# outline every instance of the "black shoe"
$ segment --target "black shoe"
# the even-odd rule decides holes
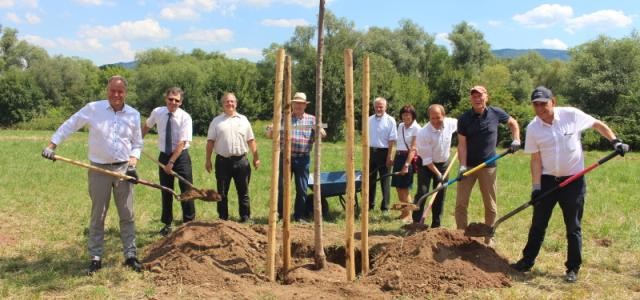
[[[165,225],[159,232],[160,235],[162,236],[166,236],[173,231],[171,225]]]
[[[88,268],[87,273],[88,276],[92,276],[95,273],[100,269],[101,269],[101,260],[91,260],[90,264]]]
[[[565,277],[565,281],[568,283],[574,283],[577,281],[578,277],[578,271],[576,270],[568,270],[566,273]]]
[[[300,224],[309,224],[309,222],[303,218],[295,218],[294,221]]]
[[[142,266],[136,257],[130,257],[125,260],[124,265],[128,266],[129,267],[134,271],[137,272],[141,272],[142,268]]]
[[[510,263],[510,267],[517,271],[522,272],[528,272],[532,269],[533,265],[531,264],[526,263],[522,260],[519,260],[518,262],[511,264]]]
[[[253,224],[253,222],[250,218],[249,216],[242,216],[240,220],[240,223],[250,224],[249,225]]]

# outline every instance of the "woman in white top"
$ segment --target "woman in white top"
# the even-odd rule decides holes
[[[416,120],[416,111],[412,105],[405,105],[400,111],[401,123],[398,125],[397,132],[398,139],[396,143],[397,147],[395,155],[393,172],[399,174],[393,176],[391,185],[396,188],[400,202],[406,203],[410,202],[410,196],[409,191],[412,185],[414,169],[412,162],[416,154],[416,135],[420,128]],[[407,223],[412,223],[411,213],[407,210],[403,210],[402,214],[398,218]]]

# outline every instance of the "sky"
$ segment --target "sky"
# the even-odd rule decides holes
[[[17,29],[19,38],[42,47],[51,55],[75,56],[92,60],[96,65],[133,61],[137,52],[155,48],[174,48],[186,53],[195,48],[223,53],[230,57],[258,61],[262,59],[262,50],[273,43],[284,43],[292,37],[296,25],[317,25],[318,0],[124,0],[0,0],[0,25]],[[338,16],[354,22],[356,29],[364,31],[371,27],[398,28],[400,19],[409,19],[419,25],[428,33],[436,37],[436,43],[451,48],[447,36],[455,25],[465,21],[481,31],[492,49],[512,48],[517,49],[543,48],[554,49],[568,49],[597,38],[601,34],[616,38],[628,37],[634,29],[640,29],[640,0],[599,1],[593,0],[557,1],[553,2],[526,0],[453,0],[443,1],[421,0],[328,0],[325,8]]]

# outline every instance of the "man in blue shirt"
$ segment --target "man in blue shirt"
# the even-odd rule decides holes
[[[459,174],[480,164],[496,155],[496,149],[499,124],[507,124],[511,132],[512,137],[511,150],[516,152],[520,146],[519,127],[517,121],[500,108],[487,105],[489,97],[486,88],[482,86],[474,86],[470,91],[470,100],[472,108],[461,116],[458,120],[458,155],[460,166]],[[496,183],[496,164],[493,163],[462,179],[457,186],[457,194],[455,216],[457,228],[464,230],[468,226],[467,211],[471,192],[476,181],[479,181],[485,210],[485,224],[492,227],[495,222],[497,214]],[[485,241],[488,245],[493,245],[493,240],[488,237]]]

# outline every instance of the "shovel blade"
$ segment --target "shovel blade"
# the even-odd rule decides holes
[[[396,203],[392,205],[391,209],[394,210],[406,210],[417,211],[419,207],[412,203]]]
[[[470,223],[465,230],[465,234],[466,236],[477,237],[492,237],[494,233],[494,228],[487,225],[483,223]]]
[[[193,200],[198,199],[208,202],[217,202],[221,200],[221,196],[214,190],[210,189],[205,190],[191,189],[181,194],[178,199],[181,201],[189,201]]]

